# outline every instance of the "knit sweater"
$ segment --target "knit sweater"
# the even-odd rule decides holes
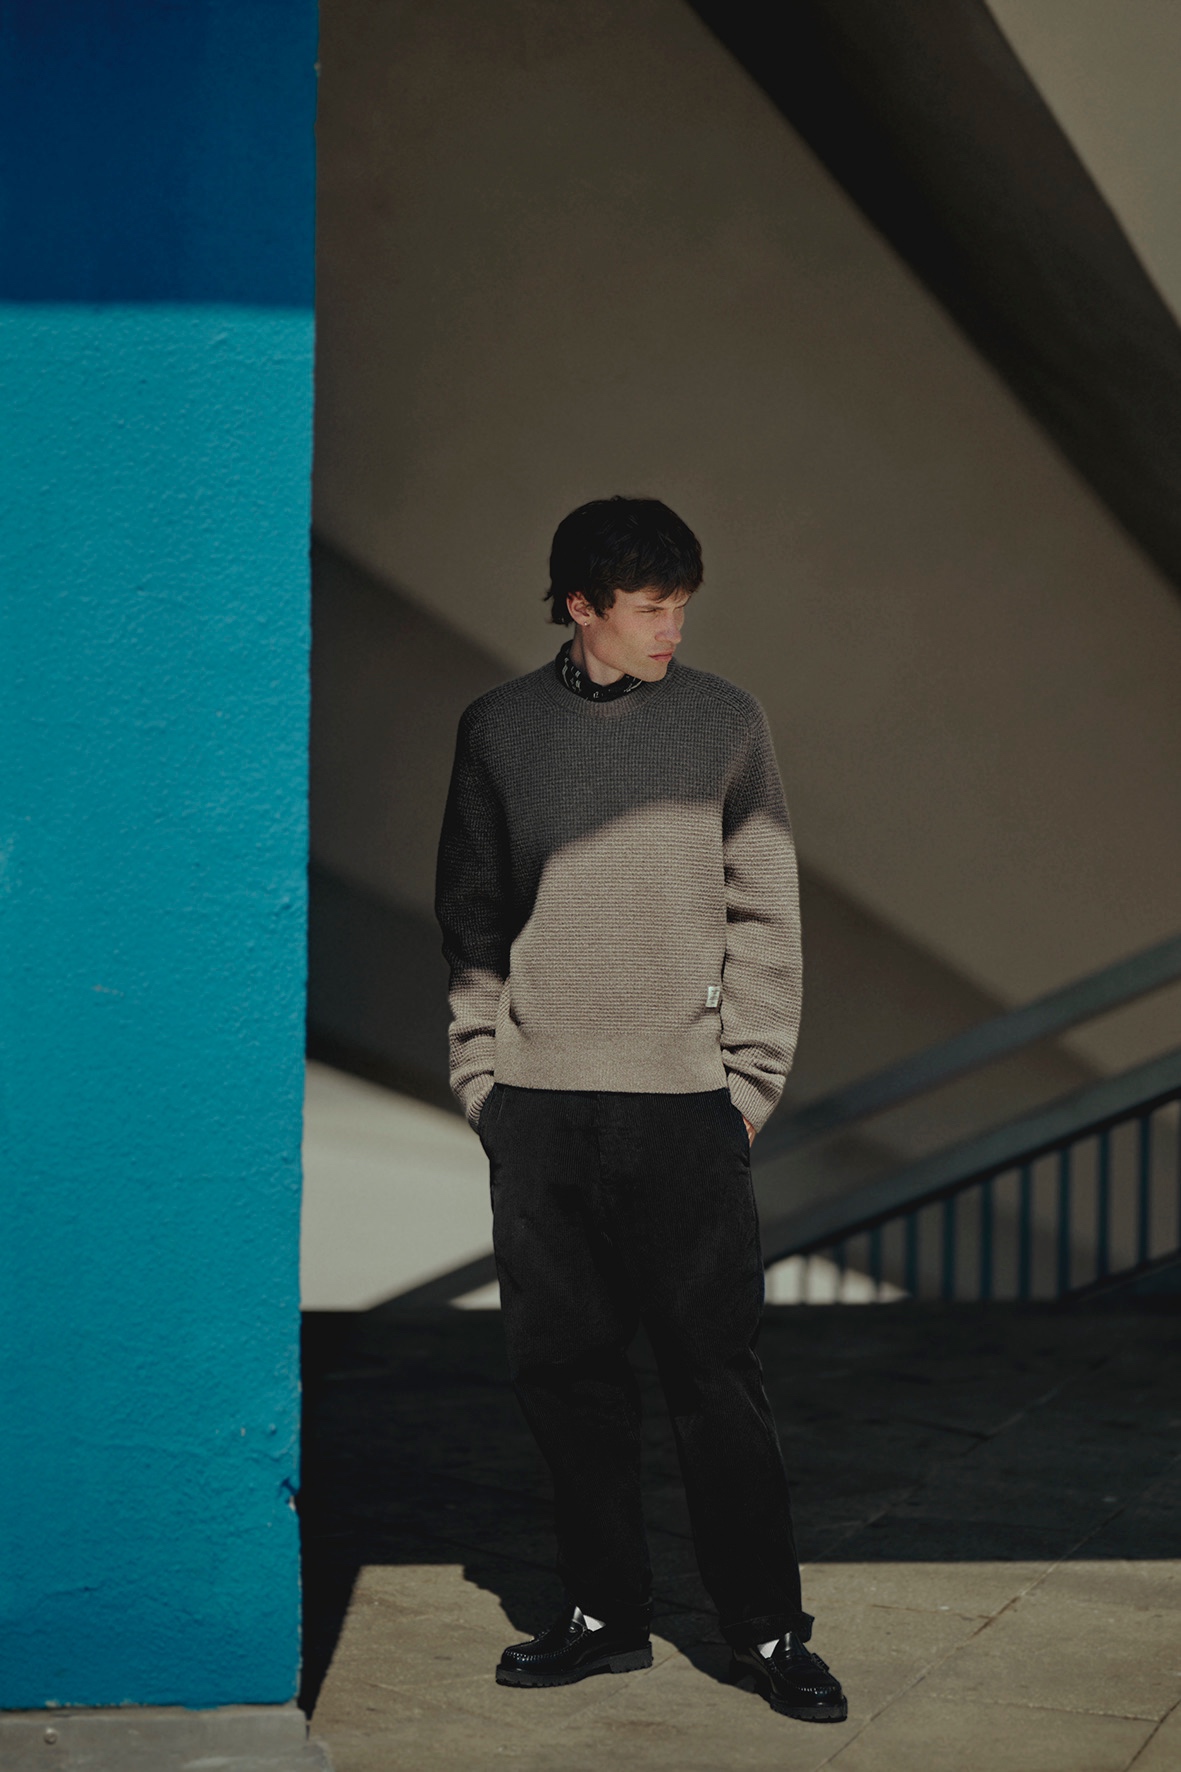
[[[753,1126],[761,1127],[779,1099],[794,1054],[801,1009],[801,953],[796,865],[790,825],[766,717],[755,698],[719,677],[671,662],[664,678],[614,700],[595,702],[570,693],[550,665],[495,688],[474,701],[461,718],[438,858],[436,909],[451,974],[450,1083],[474,1126],[494,1081],[536,1089],[684,1093],[723,1087]]]

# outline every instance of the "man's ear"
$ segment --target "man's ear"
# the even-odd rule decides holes
[[[583,592],[579,591],[567,595],[566,601],[567,608],[573,619],[580,625],[586,625],[591,619],[594,613],[593,609]]]

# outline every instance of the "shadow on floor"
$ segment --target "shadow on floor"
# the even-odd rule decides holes
[[[1176,1300],[1148,1300],[1116,1310],[1031,1306],[770,1307],[759,1348],[792,1480],[800,1552],[803,1562],[939,1562],[1181,1557],[1181,1318]],[[377,1564],[461,1564],[468,1580],[496,1594],[515,1631],[529,1636],[549,1623],[561,1600],[554,1574],[547,1475],[507,1384],[499,1313],[426,1308],[415,1313],[307,1313],[304,1320],[304,1476],[300,1503],[304,1548],[305,1642],[302,1706],[310,1715],[337,1643],[359,1568]],[[645,1469],[659,1631],[703,1670],[721,1679],[728,1659],[697,1575],[673,1445],[650,1357],[641,1341],[634,1354],[646,1392]]]

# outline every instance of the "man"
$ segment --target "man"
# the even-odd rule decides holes
[[[564,1613],[541,1638],[506,1649],[496,1673],[503,1685],[546,1686],[650,1666],[651,1573],[642,1519],[638,1387],[625,1353],[642,1321],[655,1353],[676,1437],[699,1566],[733,1653],[732,1678],[753,1682],[778,1712],[829,1722],[847,1716],[841,1685],[810,1651],[783,1463],[755,1352],[764,1283],[748,1146],[778,1101],[793,1056],[800,1014],[801,967],[796,868],[790,827],[766,719],[756,699],[721,678],[674,663],[687,603],[702,581],[701,549],[689,528],[659,500],[615,498],[585,504],[558,526],[550,559],[552,620],[576,629],[553,663],[484,694],[462,716],[439,854],[437,910],[451,972],[451,1083],[490,1158],[496,1257],[511,1373],[526,1418],[552,1471]]]

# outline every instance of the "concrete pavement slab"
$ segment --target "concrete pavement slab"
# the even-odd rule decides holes
[[[978,1634],[924,1683],[933,1697],[991,1698],[1034,1706],[1158,1720],[1181,1698],[1181,1647],[1176,1613],[1145,1610],[1098,1600],[1079,1599],[1045,1584],[1031,1590]]]
[[[509,1764],[534,1772],[600,1772],[610,1755],[641,1772],[842,1766],[960,1772],[1123,1772],[1142,1749],[1148,1772],[1164,1772],[1152,1733],[1172,1699],[1181,1561],[1176,1526],[1181,1343],[1167,1317],[910,1307],[772,1313],[760,1352],[780,1414],[805,1560],[805,1602],[817,1616],[815,1645],[850,1688],[848,1726],[796,1725],[723,1682],[729,1658],[697,1575],[667,1418],[650,1370],[641,1372],[657,1604],[657,1661],[652,1671],[533,1694],[495,1687],[492,1670],[503,1646],[545,1627],[558,1603],[545,1476],[507,1383],[498,1321],[490,1313],[440,1312],[414,1319],[322,1322],[309,1364],[304,1519],[312,1728],[328,1741],[338,1772],[476,1772]]]
[[[894,1703],[832,1758],[833,1772],[908,1772],[921,1767],[926,1772],[1123,1772],[1155,1726],[1143,1720],[936,1696],[920,1688]]]
[[[1161,1613],[1173,1613],[1178,1632],[1178,1649],[1181,1653],[1181,1596],[1181,1562],[1173,1561],[1107,1559],[1090,1556],[1058,1564],[1042,1583],[1041,1592],[1044,1597],[1054,1597],[1111,1607],[1127,1607]]]
[[[1161,1723],[1144,1745],[1130,1767],[1128,1772],[1176,1772],[1181,1763],[1181,1705],[1178,1705]]]
[[[909,1562],[859,1563],[847,1562],[812,1563],[804,1567],[804,1604],[822,1620],[834,1612],[851,1608],[884,1608],[955,1613],[967,1619],[982,1620],[997,1613],[1044,1576],[1052,1564],[1046,1562]]]

